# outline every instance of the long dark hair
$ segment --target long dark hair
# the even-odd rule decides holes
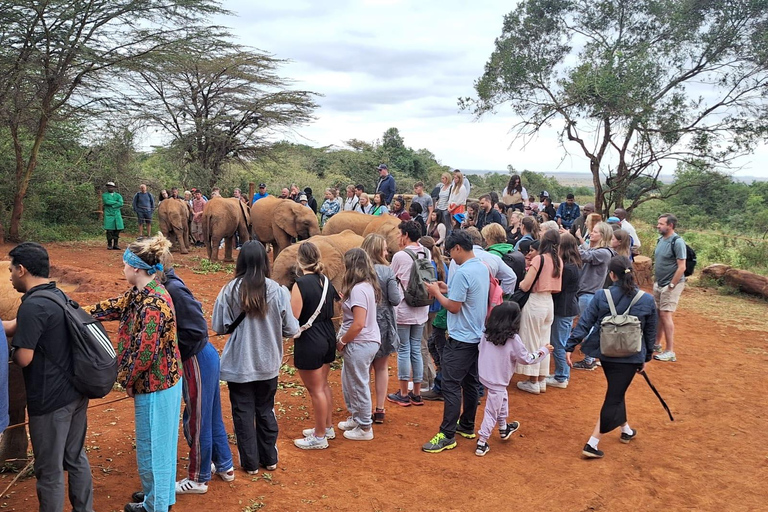
[[[521,320],[521,311],[519,306],[516,302],[510,301],[505,301],[493,308],[486,322],[485,331],[485,336],[486,340],[497,346],[504,345],[508,339],[513,337],[519,333]]]
[[[560,248],[559,252],[564,264],[571,263],[575,264],[577,267],[582,268],[582,261],[578,247],[578,242],[576,238],[569,233],[563,233],[560,237]]]
[[[547,254],[553,259],[553,270],[552,277],[557,278],[561,276],[561,260],[559,254],[560,237],[559,233],[553,230],[547,230],[541,237],[539,240],[540,244],[538,251],[539,255]]]
[[[347,298],[353,287],[358,284],[364,282],[368,282],[374,288],[375,296],[375,300],[378,302],[381,296],[381,289],[378,282],[378,278],[371,260],[367,253],[362,248],[353,248],[346,252],[344,257],[345,271],[342,282],[341,292]]]
[[[614,274],[617,278],[616,284],[619,286],[623,294],[630,296],[632,296],[636,293],[637,287],[632,264],[628,258],[624,256],[617,255],[612,257],[609,263],[608,270]]]
[[[522,193],[522,182],[520,176],[515,174],[511,176],[506,188],[507,190],[507,194],[511,195],[513,191],[516,191]],[[516,186],[515,181],[520,181]]]
[[[522,219],[521,225],[526,231],[529,234],[535,239],[539,239],[539,231],[540,231],[538,223],[535,218],[531,216],[527,216]]]
[[[240,279],[239,294],[241,308],[249,316],[265,317],[267,311],[266,280],[269,276],[269,265],[265,248],[260,241],[251,240],[243,244],[237,259],[234,280]]]

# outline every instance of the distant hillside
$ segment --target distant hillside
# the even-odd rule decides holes
[[[561,185],[568,186],[582,186],[591,187],[593,186],[591,173],[581,172],[567,172],[556,171],[552,172],[542,172],[547,176],[553,176]],[[463,173],[482,175],[489,173],[504,174],[508,174],[508,171],[494,170],[468,170],[461,169]],[[672,183],[674,177],[671,175],[661,175],[661,181],[664,183]]]

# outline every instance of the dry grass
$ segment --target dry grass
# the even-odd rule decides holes
[[[768,323],[767,304],[765,300],[748,296],[744,294],[729,294],[722,292],[715,288],[699,286],[694,282],[691,286],[687,287],[680,305],[681,309],[694,312],[714,322],[742,331],[755,331],[768,333]]]

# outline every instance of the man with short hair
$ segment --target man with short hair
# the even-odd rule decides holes
[[[464,230],[469,237],[473,244],[473,252],[476,258],[486,265],[494,277],[498,280],[504,295],[511,295],[515,290],[517,281],[517,277],[512,268],[507,265],[497,254],[486,251],[483,247],[484,241],[480,232],[476,227],[472,226]],[[456,271],[458,267],[456,263],[451,261],[449,267],[449,273]]]
[[[171,193],[169,197],[175,199],[180,199],[179,194],[178,188],[176,187],[172,187],[171,189]]]
[[[192,216],[191,223],[191,234],[195,242],[195,247],[204,247],[203,239],[202,217],[205,206],[207,202],[203,197],[201,191],[197,189],[193,189],[193,197],[191,209]]]
[[[502,224],[501,214],[497,209],[493,208],[493,205],[490,194],[485,194],[479,197],[479,209],[477,218],[475,221],[474,225],[479,231],[488,224],[495,223]]]
[[[138,221],[138,227],[139,237],[144,236],[144,228],[146,228],[146,236],[151,236],[151,223],[153,212],[155,208],[155,201],[153,195],[147,191],[147,186],[144,184],[140,184],[140,190],[134,196],[132,202],[132,210],[136,213]]]
[[[124,204],[122,195],[117,192],[115,183],[111,181],[106,183],[106,191],[102,195],[104,223],[104,227],[108,244],[107,250],[119,250],[120,248],[118,244],[120,233],[124,228],[124,225],[121,210]]]
[[[631,250],[634,255],[636,255],[640,253],[641,242],[635,228],[633,226],[627,218],[627,211],[622,208],[615,208],[614,214],[620,221],[621,228],[629,234],[631,238]]]
[[[279,197],[281,199],[288,199],[290,194],[288,188],[282,188],[281,191],[281,193]]]
[[[252,205],[257,201],[262,198],[266,197],[269,195],[266,191],[266,184],[264,183],[260,183],[258,187],[258,192],[254,193],[254,195],[252,201]]]
[[[359,199],[361,195],[365,192],[365,188],[364,185],[360,184],[356,184],[358,185],[355,185],[355,194],[357,197]]]
[[[424,184],[421,180],[414,184],[414,196],[412,199],[412,203],[417,203],[421,205],[422,210],[421,217],[425,224],[429,222],[429,218],[434,208],[434,203],[432,197],[424,193]]]
[[[539,210],[541,213],[546,214],[546,218],[542,221],[555,221],[556,211],[549,196],[543,198],[542,202],[543,208]]]
[[[586,220],[587,216],[595,212],[595,207],[593,203],[586,203],[580,210],[581,214],[573,223],[570,229],[570,233],[578,238],[577,233],[578,232],[582,233],[580,238],[585,238],[587,233],[586,232]]]
[[[566,201],[560,204],[556,213],[555,219],[561,227],[570,230],[574,223],[581,215],[580,207],[575,202],[574,194],[570,193],[566,195]]]
[[[23,295],[16,319],[16,331],[13,338],[11,356],[13,362],[23,368],[29,423],[29,433],[34,455],[34,471],[40,512],[61,512],[64,508],[65,489],[64,471],[68,471],[68,493],[73,512],[93,512],[93,490],[91,470],[84,448],[87,425],[87,411],[89,400],[74,387],[69,376],[73,371],[72,343],[69,334],[64,310],[49,299],[34,295],[37,290],[48,290],[66,297],[49,278],[50,263],[47,251],[39,244],[29,242],[18,245],[10,251],[10,279],[14,288]]]
[[[657,228],[660,234],[654,254],[654,266],[655,280],[653,288],[654,297],[658,311],[659,323],[656,339],[656,349],[660,350],[662,336],[665,340],[664,351],[653,356],[655,360],[673,362],[676,358],[674,343],[674,327],[673,316],[685,286],[686,250],[685,242],[675,231],[678,220],[673,214],[663,214],[658,218]]]
[[[317,202],[312,194],[313,190],[309,187],[304,187],[304,194],[306,197],[307,202],[306,205],[311,208],[314,213],[317,214],[317,208],[318,210]]]
[[[213,187],[211,191],[211,198],[221,198],[221,192],[219,187]]]
[[[385,205],[389,206],[395,194],[396,186],[393,176],[389,174],[388,167],[386,164],[381,164],[377,167],[380,176],[374,193],[380,193],[383,201]]]
[[[456,447],[455,433],[469,439],[475,438],[474,426],[479,394],[479,384],[477,364],[479,343],[482,336],[487,312],[490,283],[488,269],[475,255],[471,238],[467,233],[457,230],[446,238],[445,250],[459,268],[449,274],[448,283],[438,282],[427,284],[427,289],[447,311],[447,329],[450,335],[447,340],[441,356],[441,390],[444,402],[443,419],[438,433],[422,447],[424,452],[437,453]]]

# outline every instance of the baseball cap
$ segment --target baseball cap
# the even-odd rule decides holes
[[[266,188],[266,184],[264,183],[260,183],[258,187],[259,188]]]
[[[620,222],[621,222],[619,218],[614,216],[608,217],[607,222],[607,223],[612,224],[620,224]]]
[[[549,193],[545,190],[540,193],[540,197],[549,197]]]
[[[108,181],[106,184],[106,186],[110,186],[114,187],[116,186],[114,182],[112,181]]]
[[[461,213],[456,213],[458,214],[454,214],[453,219],[460,223],[462,223],[465,219],[466,218],[465,214]]]
[[[379,170],[385,169],[388,170],[388,166],[385,164],[381,164],[376,168]]]

